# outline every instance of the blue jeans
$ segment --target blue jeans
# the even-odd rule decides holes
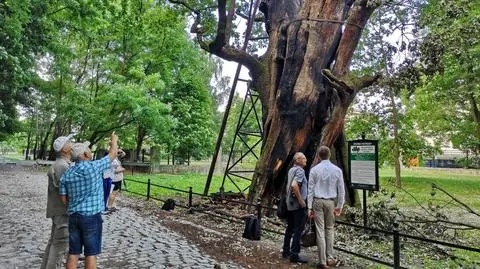
[[[107,210],[108,210],[107,204],[111,189],[112,183],[112,179],[110,178],[106,178],[108,179],[103,179],[104,198],[104,209]]]
[[[285,232],[283,248],[283,255],[289,255],[294,258],[298,258],[300,251],[301,246],[300,245],[300,240],[301,234],[304,229],[306,222],[307,216],[306,212],[306,208],[302,208],[292,211],[288,211],[287,223],[287,227]]]
[[[94,256],[100,254],[101,250],[102,226],[103,221],[100,213],[90,216],[85,216],[75,213],[69,216],[69,254],[78,255],[82,253],[82,246],[83,248],[83,252],[85,256]]]

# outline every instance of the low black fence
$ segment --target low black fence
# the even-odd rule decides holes
[[[151,183],[149,178],[147,182],[129,179],[124,179],[125,191],[137,195],[145,197],[149,200],[149,199],[166,202],[166,200],[151,196],[151,188],[154,187],[172,190],[188,194],[188,204],[184,205],[180,204],[175,204],[177,206],[197,212],[233,222],[243,224],[243,219],[233,215],[226,215],[216,214],[202,210],[196,210],[193,206],[193,195],[197,196],[246,205],[250,206],[255,208],[258,220],[261,221],[261,210],[264,209],[270,210],[270,212],[276,212],[275,208],[264,206],[259,201],[255,204],[243,201],[229,199],[218,196],[205,195],[202,193],[193,192],[192,187],[187,190],[183,190],[172,187]],[[336,220],[336,225],[343,225],[357,229],[375,233],[389,235],[393,237],[392,239],[393,244],[392,248],[393,254],[393,263],[375,258],[336,246],[333,249],[380,264],[392,267],[396,269],[405,268],[401,266],[401,250],[400,243],[406,239],[409,239],[432,244],[479,253],[480,253],[480,248],[466,246],[412,235],[400,233],[398,229],[398,224],[393,225],[395,228],[391,231],[384,230]],[[128,190],[127,181],[146,185],[146,194],[142,193],[134,192]],[[279,231],[269,229],[262,227],[262,231],[270,232],[275,234],[284,235],[284,233]]]

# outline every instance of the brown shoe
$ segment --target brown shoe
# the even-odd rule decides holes
[[[337,260],[331,259],[329,260],[327,260],[327,265],[331,267],[337,266]]]

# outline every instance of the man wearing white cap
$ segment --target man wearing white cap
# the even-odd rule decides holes
[[[55,163],[50,167],[47,173],[48,179],[48,192],[46,217],[52,219],[52,225],[51,234],[43,258],[41,268],[43,269],[56,268],[61,268],[62,264],[65,259],[68,247],[68,217],[66,207],[61,201],[59,193],[59,183],[61,176],[70,168],[70,156],[73,143],[69,141],[73,135],[61,136],[54,141],[53,147],[57,155]]]
[[[83,251],[85,258],[85,268],[96,268],[96,256],[101,253],[102,222],[101,213],[104,209],[103,180],[103,171],[111,167],[111,161],[116,158],[118,147],[117,145],[118,137],[112,132],[110,150],[108,155],[99,160],[92,161],[93,154],[89,148],[90,142],[76,143],[72,146],[72,158],[75,162],[75,166],[65,173],[60,180],[60,193],[62,201],[67,205],[67,210],[69,217],[69,255],[67,261],[67,269],[77,268],[79,256]]]

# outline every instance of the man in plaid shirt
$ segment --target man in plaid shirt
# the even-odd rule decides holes
[[[79,256],[82,252],[82,247],[85,257],[85,268],[96,268],[96,255],[100,254],[101,250],[102,223],[101,212],[104,208],[103,183],[103,171],[111,166],[111,161],[116,158],[118,148],[117,143],[119,138],[112,132],[109,154],[100,160],[92,161],[92,153],[89,147],[90,143],[88,141],[83,143],[75,143],[72,148],[72,160],[75,161],[75,166],[68,170],[60,179],[60,188],[59,192],[62,200],[67,206],[67,212],[69,216],[69,255],[67,261],[67,269],[73,268],[77,268]]]

